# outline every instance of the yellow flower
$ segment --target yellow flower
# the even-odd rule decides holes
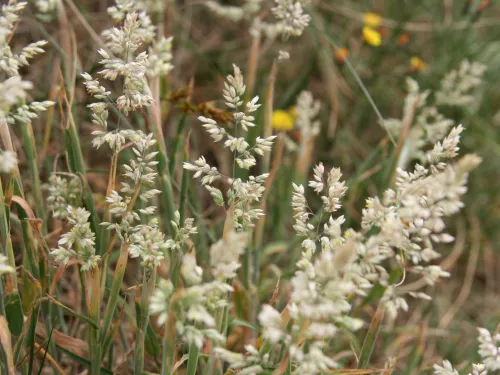
[[[413,71],[420,71],[426,68],[427,66],[427,65],[421,58],[414,56],[415,57],[411,57],[411,65],[410,70]]]
[[[363,29],[363,37],[366,42],[371,45],[376,47],[380,46],[382,42],[382,38],[380,33],[370,27],[366,26]]]
[[[288,131],[292,129],[294,125],[294,119],[293,115],[289,112],[284,110],[276,110],[273,112],[272,119],[272,124],[273,128],[277,131]]]
[[[370,27],[375,28],[379,27],[381,25],[381,21],[382,19],[380,15],[376,13],[370,12],[368,12],[363,14],[363,21],[365,25]]]

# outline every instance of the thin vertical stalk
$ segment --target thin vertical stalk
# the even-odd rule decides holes
[[[359,369],[364,369],[368,368],[369,363],[383,319],[384,315],[384,305],[381,301],[373,317],[371,322],[366,336],[362,346],[357,367]]]
[[[179,148],[183,135],[187,120],[187,115],[186,113],[182,113],[177,129],[176,137],[175,138],[173,147],[171,157],[169,164],[169,171],[170,175],[173,175],[175,171],[176,160],[177,158],[177,153],[179,152]]]
[[[163,201],[167,215],[167,225],[168,233],[173,236],[175,233],[174,229],[170,221],[174,219],[175,215],[175,204],[173,196],[171,177],[169,170],[169,160],[161,123],[161,117],[160,110],[157,103],[159,103],[159,98],[154,98],[158,100],[149,107],[147,108],[154,136],[157,142],[158,153],[158,160],[159,162],[157,168],[160,179]]]
[[[102,330],[102,338],[106,339],[111,322],[115,312],[121,287],[123,280],[128,260],[128,243],[122,243],[120,250],[120,255],[114,273],[110,295],[108,302],[104,320],[104,324]]]
[[[173,314],[174,307],[181,294],[179,293],[182,291],[178,291],[171,297],[170,304],[170,310],[172,313],[168,314],[165,329],[163,340],[163,351],[162,366],[161,375],[171,375],[173,369],[175,358],[176,325],[176,316],[174,312]]]
[[[198,363],[198,359],[200,351],[200,349],[196,346],[197,345],[191,344],[189,348],[187,367],[187,371],[186,375],[195,375],[196,373]]]
[[[21,130],[29,169],[32,181],[34,198],[35,198],[35,210],[37,218],[43,219],[42,233],[46,233],[47,226],[46,219],[47,219],[44,204],[38,167],[38,163],[35,140],[31,123],[21,123]]]
[[[142,374],[144,369],[145,344],[145,340],[149,319],[149,300],[156,283],[156,266],[152,270],[148,269],[144,269],[144,277],[141,296],[140,309],[140,316],[138,326],[138,331],[135,350],[135,374]]]
[[[252,43],[250,49],[248,63],[246,82],[247,84],[246,98],[246,102],[250,101],[254,91],[256,79],[258,65],[258,61],[260,52],[260,35],[254,35],[252,38]]]
[[[91,270],[87,274],[91,280],[90,317],[99,327],[100,320],[100,304],[101,300],[100,283],[100,269],[99,266]],[[91,360],[92,363],[91,368],[91,375],[100,375],[101,353],[100,330],[92,326],[89,328],[90,332],[90,338]]]
[[[182,176],[181,189],[179,209],[180,217],[180,222],[183,223],[186,217],[186,210],[188,202],[188,196],[189,184],[190,180],[188,171],[185,169],[183,169]],[[183,157],[184,162],[189,162],[189,140],[187,137],[185,141],[184,154],[184,159]]]
[[[65,131],[66,137],[66,148],[68,152],[69,159],[72,172],[79,174],[83,179],[85,183],[85,188],[86,192],[85,197],[85,202],[90,212],[90,222],[92,230],[96,234],[96,239],[95,243],[98,244],[97,249],[97,254],[101,255],[105,250],[104,248],[100,248],[102,228],[99,225],[99,219],[92,193],[88,186],[88,181],[86,175],[86,169],[84,159],[81,150],[81,145],[75,123],[71,113],[71,109],[67,102],[69,117]]]
[[[8,216],[9,208],[5,201],[2,183],[0,178],[0,196],[1,200],[0,215],[0,234],[2,237],[2,247],[4,250],[8,259],[9,265],[15,269],[15,260],[10,233],[10,228]],[[12,289],[17,291],[17,276],[8,274],[6,276],[8,286],[10,285]]]
[[[272,135],[272,120],[273,112],[274,92],[274,88],[277,72],[277,63],[278,62],[274,61],[268,79],[267,87],[266,92],[266,97],[264,107],[264,120],[263,137],[266,138]],[[262,173],[267,173],[269,170],[271,152],[266,152],[263,157]]]
[[[263,211],[265,215],[259,218],[254,233],[254,244],[255,248],[254,255],[254,268],[253,283],[258,286],[259,272],[259,262],[261,249],[262,245],[266,214],[267,206],[267,199],[272,183],[280,165],[284,146],[284,136],[281,132],[276,143],[276,150],[271,169],[265,183],[265,190],[261,199],[259,208]]]
[[[0,316],[5,316],[5,309],[3,299],[4,292],[3,291],[3,281],[1,275],[0,277],[0,296],[2,296],[0,299]]]

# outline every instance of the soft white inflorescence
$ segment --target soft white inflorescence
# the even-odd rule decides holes
[[[23,66],[29,65],[28,60],[32,58],[36,55],[45,52],[42,48],[47,42],[42,40],[30,44],[25,47],[17,54],[13,53],[9,45],[9,36],[14,31],[14,27],[19,20],[19,14],[23,11],[27,4],[26,2],[21,2],[17,3],[10,0],[8,4],[2,5],[0,17],[0,70],[4,71],[10,76],[15,76],[19,74],[19,68]]]
[[[231,369],[240,369],[239,374],[246,375],[254,375],[262,373],[264,371],[264,367],[269,363],[269,353],[262,353],[253,346],[251,345],[245,345],[246,354],[232,352],[223,348],[215,348],[214,353],[221,359],[229,364]]]
[[[134,228],[134,232],[131,238],[131,243],[129,247],[129,253],[131,258],[141,257],[141,266],[148,268],[154,268],[159,266],[161,262],[165,257],[165,254],[168,247],[164,234],[160,231],[158,227],[151,225],[141,225],[139,231],[138,228]]]
[[[462,207],[461,196],[465,193],[468,172],[480,163],[480,158],[475,155],[467,155],[453,164],[446,164],[447,160],[456,156],[461,126],[451,130],[450,134],[435,146],[430,153],[440,156],[427,158],[427,167],[417,164],[413,173],[399,170],[395,188],[386,190],[381,200],[377,197],[368,199],[362,214],[362,229],[357,232],[351,229],[343,230],[344,216],[332,216],[341,208],[340,199],[346,192],[345,184],[340,180],[341,172],[333,167],[325,178],[325,167],[319,163],[313,170],[313,180],[308,183],[322,199],[323,205],[320,211],[330,216],[323,228],[310,220],[311,211],[308,206],[303,185],[294,185],[293,204],[296,234],[304,238],[302,245],[302,257],[297,264],[297,269],[291,281],[291,299],[287,306],[290,322],[284,326],[280,313],[271,306],[264,305],[259,315],[264,337],[271,343],[282,342],[287,345],[290,357],[297,366],[294,371],[301,374],[317,374],[336,367],[337,363],[324,353],[325,342],[334,338],[341,326],[353,331],[363,327],[364,321],[350,317],[352,295],[365,296],[376,283],[386,288],[381,300],[390,319],[394,319],[400,310],[408,310],[406,295],[421,299],[430,299],[428,295],[413,288],[403,289],[404,280],[395,284],[389,284],[389,274],[388,259],[395,258],[401,273],[410,272],[421,278],[428,285],[434,285],[440,277],[448,277],[449,273],[429,262],[441,256],[434,248],[434,244],[453,241],[453,237],[445,232],[444,217],[454,214]],[[223,350],[217,350],[218,355],[234,368],[246,369],[252,366],[263,366],[261,362],[247,362],[245,357]],[[483,334],[484,356],[497,359],[498,349],[487,332]],[[437,375],[458,375],[448,362],[435,367]],[[473,375],[485,375],[480,365],[474,368]],[[307,340],[308,345],[297,344],[299,337]]]
[[[478,352],[482,359],[485,366],[486,370],[491,371],[496,371],[500,369],[500,334],[496,333],[492,335],[487,329],[483,328],[478,328],[479,334],[478,338],[479,344],[479,348]]]
[[[209,0],[204,3],[207,8],[216,15],[227,19],[234,22],[238,22],[244,20],[251,20],[251,26],[249,31],[251,35],[258,37],[262,34],[271,39],[281,36],[285,38],[292,36],[299,37],[311,21],[311,17],[304,12],[303,6],[309,2],[308,0],[274,0],[269,2],[274,6],[271,9],[275,19],[267,21],[262,20],[258,13],[261,12],[263,0],[245,0],[242,5],[226,5],[214,0]],[[280,53],[280,57],[285,57],[285,55]]]
[[[83,187],[80,178],[76,175],[71,174],[67,175],[53,173],[49,179],[47,203],[48,210],[51,210],[54,217],[60,219],[64,219],[69,215],[68,206],[74,207],[78,207],[82,205],[82,193]]]
[[[0,150],[0,172],[3,173],[9,173],[13,171],[17,168],[17,163],[18,161],[15,152],[7,150],[4,151]]]
[[[0,275],[8,273],[14,273],[15,271],[15,269],[9,265],[8,258],[2,254],[0,254]]]
[[[479,334],[478,338],[479,344],[478,353],[482,360],[482,363],[472,364],[472,371],[467,375],[486,375],[490,372],[496,371],[500,369],[500,334],[496,334],[492,335],[486,328],[478,328]],[[433,365],[434,373],[436,375],[459,375],[458,371],[454,369],[452,365],[448,360],[444,360],[441,365],[435,364]]]
[[[244,232],[238,232],[231,230],[226,236],[212,245],[210,249],[210,261],[212,270],[211,271],[214,278],[222,281],[236,277],[236,272],[241,266],[239,259],[246,247],[248,242],[248,233]]]
[[[154,48],[150,47],[149,50],[149,68],[147,72],[148,77],[163,76],[168,75],[172,71],[174,67],[172,63],[173,56],[172,51],[173,37],[167,38],[163,37],[155,44]]]
[[[66,265],[70,259],[75,258],[82,263],[82,270],[89,270],[97,266],[101,256],[95,254],[95,235],[90,228],[90,224],[88,221],[90,213],[83,208],[74,208],[68,206],[68,213],[67,220],[72,227],[70,231],[63,234],[58,242],[58,248],[52,249],[50,253],[54,258],[56,262]]]
[[[486,71],[486,66],[478,62],[470,62],[464,59],[461,63],[459,68],[448,73],[441,82],[441,87],[436,93],[436,101],[438,105],[465,106],[472,104],[474,100],[473,90],[479,86]]]
[[[114,230],[122,241],[127,242],[131,242],[131,235],[136,232],[143,230],[142,224],[135,224],[140,222],[140,214],[148,216],[155,212],[155,206],[148,206],[135,210],[134,204],[137,197],[144,202],[147,202],[160,193],[158,189],[153,188],[157,174],[154,167],[157,165],[156,156],[158,152],[152,150],[156,143],[151,134],[146,135],[140,131],[132,132],[130,137],[133,141],[133,146],[132,150],[135,156],[129,163],[124,165],[125,172],[124,176],[128,180],[122,182],[121,194],[113,190],[106,200],[109,205],[109,210],[114,222],[103,222],[102,224],[109,230]],[[140,241],[139,236],[134,239]],[[134,257],[140,254],[134,253]]]
[[[150,313],[154,315],[158,315],[157,319],[158,325],[164,325],[166,322],[168,317],[168,313],[170,309],[169,302],[174,290],[174,286],[170,280],[160,279],[159,283],[153,294],[150,299],[150,303],[149,307]]]
[[[167,248],[173,251],[181,251],[184,245],[189,243],[190,237],[195,234],[197,234],[197,229],[194,225],[194,218],[186,218],[182,226],[180,220],[180,214],[177,210],[175,213],[174,220],[170,220],[175,233],[174,238],[167,240]]]
[[[104,68],[98,73],[106,79],[112,80],[123,79],[123,92],[113,101],[111,94],[99,81],[86,73],[82,74],[88,93],[99,101],[88,105],[92,113],[92,122],[99,127],[93,131],[94,138],[93,145],[97,148],[106,143],[113,149],[118,149],[128,141],[134,141],[135,133],[129,129],[119,129],[109,132],[107,121],[109,114],[109,106],[113,105],[126,114],[132,111],[151,105],[153,101],[146,77],[150,78],[169,74],[173,68],[172,61],[172,38],[162,38],[153,46],[149,46],[148,52],[138,52],[145,44],[151,43],[155,36],[155,30],[149,17],[140,4],[129,0],[117,1],[116,6],[107,9],[115,20],[123,21],[123,26],[119,28],[113,28],[105,32],[106,50],[102,49],[98,51],[102,58],[100,62]]]
[[[196,259],[193,253],[188,253],[183,258],[181,269],[181,275],[189,287],[179,289],[174,293],[173,284],[169,281],[161,280],[150,301],[150,310],[153,315],[158,315],[158,324],[162,325],[166,323],[170,314],[174,314],[176,331],[186,343],[195,345],[200,349],[205,339],[209,339],[216,345],[222,345],[225,341],[225,337],[215,329],[214,309],[224,306],[226,302],[223,296],[232,289],[228,284],[216,281],[202,284],[202,270],[196,263]]]
[[[316,119],[321,107],[319,101],[314,100],[312,94],[308,91],[302,91],[298,97],[297,102],[295,109],[296,115],[295,125],[301,132],[301,136],[308,138],[318,135],[320,128],[320,122]]]
[[[123,21],[128,13],[132,13],[136,12],[140,14],[140,17],[147,20],[143,21],[146,25],[154,29],[154,27],[150,19],[150,15],[152,15],[156,13],[160,13],[164,10],[168,3],[175,1],[176,0],[164,0],[160,1],[156,0],[116,0],[115,5],[108,8],[108,12],[115,21]]]
[[[260,107],[257,96],[250,100],[243,109],[243,98],[246,88],[241,71],[237,66],[233,65],[234,74],[227,76],[223,91],[223,97],[226,105],[233,113],[233,119],[235,134],[233,135],[217,124],[215,120],[202,116],[198,117],[202,125],[215,142],[223,142],[223,146],[234,153],[235,166],[249,171],[256,163],[256,156],[261,156],[270,152],[275,136],[271,136],[264,138],[256,137],[253,147],[246,141],[246,137],[239,136],[238,131],[248,132],[248,128],[255,126],[253,113]],[[218,205],[223,206],[227,203],[230,206],[234,206],[234,226],[237,231],[246,230],[252,227],[255,220],[262,215],[262,210],[250,206],[258,202],[265,190],[264,184],[269,174],[250,176],[247,181],[229,178],[221,174],[216,167],[212,167],[207,163],[203,155],[193,163],[184,163],[185,169],[195,172],[194,178],[201,178],[201,182],[207,189]],[[223,194],[218,188],[211,186],[215,181],[223,179],[230,183],[230,187],[226,193],[226,200]]]
[[[305,13],[301,3],[301,1],[293,0],[274,0],[275,5],[272,9],[273,14],[279,22],[281,32],[285,37],[294,36],[300,36],[311,21],[311,17]]]
[[[249,19],[254,16],[261,8],[262,0],[245,0],[241,6],[233,6],[220,4],[219,2],[211,0],[207,0],[204,5],[211,11],[218,16],[237,22],[243,19]]]
[[[26,91],[32,88],[31,82],[23,81],[19,75],[19,69],[30,64],[28,60],[45,51],[41,48],[47,44],[45,40],[34,42],[26,46],[18,53],[13,52],[9,44],[9,36],[13,34],[15,25],[19,22],[19,15],[25,8],[26,2],[16,3],[10,0],[8,4],[2,5],[0,15],[0,72],[4,72],[7,78],[0,82],[0,121],[10,123],[17,121],[22,122],[29,122],[38,116],[38,114],[54,104],[52,101],[25,103]]]
[[[260,312],[258,317],[259,321],[262,327],[265,327],[265,330],[263,334],[263,338],[268,340],[273,343],[277,343],[284,337],[283,328],[284,323],[280,313],[270,305],[263,305]]]
[[[442,366],[435,364],[433,365],[434,373],[436,375],[459,375],[458,371],[454,368],[448,360],[444,360]],[[467,375],[486,375],[488,371],[484,364],[472,364],[472,371]]]
[[[59,0],[35,0],[35,6],[37,10],[36,16],[41,20],[45,22],[49,22],[53,20],[57,13],[57,9],[59,5]]]
[[[435,364],[433,365],[434,373],[436,375],[459,375],[457,370],[453,368],[451,364],[448,360],[444,360],[442,366]]]
[[[421,91],[417,82],[411,78],[407,78],[407,94],[401,119],[391,118],[384,121],[384,127],[393,135],[400,135],[404,127],[410,127],[397,166],[404,169],[411,160],[415,159],[422,163],[427,163],[429,157],[438,156],[439,148],[445,145],[437,145],[435,149],[436,154],[430,155],[425,149],[426,145],[439,143],[454,125],[454,121],[445,117],[436,106],[442,105],[461,106],[471,104],[474,99],[472,90],[481,83],[486,67],[477,62],[471,63],[464,61],[458,70],[451,71],[443,80],[441,89],[434,96],[435,103],[431,104],[427,102],[431,92],[430,90]],[[457,128],[457,136],[461,131]]]

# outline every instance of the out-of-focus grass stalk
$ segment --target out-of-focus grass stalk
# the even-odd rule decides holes
[[[38,266],[36,249],[31,228],[27,220],[29,213],[25,210],[32,211],[24,200],[24,192],[19,169],[16,165],[16,167],[9,177],[9,185],[7,196],[5,196],[2,188],[0,192],[5,207],[2,207],[1,232],[5,242],[5,247],[10,265],[15,268],[15,262],[13,249],[10,234],[9,211],[10,202],[14,193],[19,195],[16,200],[18,204],[24,243],[25,247],[25,256],[23,260],[26,267],[40,280],[40,276]],[[9,325],[9,329],[13,330],[13,333],[19,334],[22,329],[23,314],[21,300],[17,287],[17,279],[15,274],[7,276],[6,293],[4,297],[7,302],[4,307]],[[29,348],[29,361],[28,374],[32,370],[35,352],[34,346],[35,342],[35,332],[40,308],[37,307],[32,310],[32,315],[26,340],[26,347]],[[0,119],[0,137],[6,149],[15,153],[13,146],[9,128],[4,118]],[[47,327],[51,326],[49,319],[46,319]],[[35,219],[35,217],[32,213],[30,218]]]
[[[258,65],[258,61],[260,52],[260,35],[253,35],[252,38],[252,42],[249,53],[247,73],[246,80],[247,88],[245,102],[250,101],[253,95],[255,86]]]
[[[44,163],[49,148],[52,128],[52,124],[54,116],[55,106],[52,106],[47,109],[44,129],[44,133],[42,149],[40,155],[40,160]],[[49,96],[49,100],[56,102],[56,97],[59,91],[59,87],[55,86],[50,90]]]
[[[266,91],[266,96],[264,106],[264,112],[263,137],[265,138],[272,135],[272,118],[273,110],[274,90],[274,86],[276,78],[277,68],[277,62],[274,60],[269,76]],[[252,254],[255,258],[256,247],[252,239],[246,249],[243,260],[243,270],[244,284],[247,289],[250,287],[251,281]],[[265,152],[262,158],[261,174],[268,173],[269,170],[271,153],[269,152]],[[255,274],[252,278],[254,280],[258,279]],[[254,268],[254,274],[256,271]]]
[[[118,261],[114,273],[110,295],[107,305],[107,308],[104,320],[104,324],[101,336],[105,342],[107,333],[117,305],[119,294],[128,260],[128,253],[129,243],[122,242]],[[140,181],[127,207],[128,212],[132,211],[140,193],[142,184],[141,185]],[[108,256],[116,239],[116,234],[115,234],[109,245],[108,250],[104,257],[106,260]],[[107,264],[107,261],[103,261],[103,264]]]
[[[7,322],[4,316],[0,315],[0,341],[2,348],[3,346],[3,351],[6,357],[6,363],[8,370],[8,375],[15,375],[15,371],[14,358],[12,353],[11,336]]]
[[[200,351],[200,350],[196,345],[192,344],[191,344],[189,348],[187,367],[187,371],[186,375],[196,375],[196,372],[198,363],[198,359]]]
[[[271,169],[265,183],[265,190],[260,201],[260,209],[266,214],[267,208],[267,199],[273,181],[280,166],[284,145],[284,134],[280,132],[276,144],[276,150]],[[263,236],[265,224],[265,215],[259,218],[256,224],[254,235],[254,247],[255,247],[253,263],[253,281],[254,285],[258,285],[260,263],[260,253],[262,249]]]
[[[110,171],[106,193],[106,197],[110,196],[113,189],[115,189],[115,185],[117,169],[118,158],[121,149],[114,152],[111,162]],[[101,239],[101,248],[107,248],[110,242],[110,235],[109,231],[103,231]],[[107,265],[108,257],[104,257],[102,262],[103,266],[102,284],[103,288],[102,290],[104,293],[104,289],[107,273]],[[104,222],[111,222],[111,217],[109,209],[109,205],[106,201],[103,219]]]
[[[260,268],[259,264],[263,233],[265,222],[264,216],[258,220],[253,239],[247,248],[245,256],[245,275],[248,275],[253,262],[253,270],[252,281],[253,285],[258,286]],[[273,131],[272,122],[274,95],[274,88],[277,71],[277,62],[274,60],[268,79],[264,109],[264,115],[263,138],[271,137]],[[266,203],[268,191],[281,158],[283,142],[282,138],[280,137],[275,160],[279,162],[270,174],[265,184],[266,190],[261,200],[260,208],[266,211]],[[259,308],[258,294],[256,291],[250,313],[249,319],[252,323],[256,321],[257,312]],[[261,174],[270,173],[270,168],[271,152],[266,152],[263,157]],[[245,285],[250,285],[249,280],[245,280]],[[250,262],[251,254],[253,256]]]
[[[44,202],[38,167],[38,161],[34,136],[31,122],[21,124],[21,131],[29,169],[32,182],[33,192],[35,200],[35,207],[36,217],[43,220],[42,227],[42,233],[46,233],[47,225],[46,220],[47,218],[44,206]]]
[[[101,331],[101,336],[103,340],[106,340],[108,334],[108,330],[111,324],[116,308],[118,300],[120,289],[121,288],[128,260],[128,243],[122,243],[120,250],[120,255],[118,259],[114,273],[111,289],[106,311],[104,318],[104,322],[103,327]]]
[[[378,335],[384,316],[384,311],[385,307],[382,301],[378,307],[373,317],[371,322],[366,336],[362,346],[357,367],[359,369],[364,369],[368,368],[370,358],[374,349]]]
[[[408,137],[413,120],[414,119],[415,111],[419,103],[416,101],[409,108],[409,109],[402,120],[402,128],[394,154],[393,159],[392,157],[393,166],[392,170],[388,169],[391,173],[390,186],[393,186],[395,182],[397,169],[404,161],[404,154],[402,152],[408,142],[412,141]]]
[[[177,290],[172,296],[169,303],[170,305],[170,312],[168,315],[165,327],[165,330],[163,338],[163,351],[162,364],[161,375],[172,375],[172,371],[174,366],[176,347],[175,349],[176,335],[176,315],[174,311],[176,303],[181,297],[182,290]]]
[[[135,374],[142,374],[144,369],[145,343],[145,338],[149,321],[149,300],[156,284],[156,266],[152,270],[148,269],[144,269],[144,276],[140,304],[140,317],[138,321],[138,331],[135,349]]]
[[[155,90],[155,101],[152,106],[147,108],[152,130],[157,143],[158,157],[159,162],[157,167],[160,180],[163,200],[167,215],[166,222],[167,220],[166,226],[170,235],[174,236],[175,234],[174,228],[170,222],[175,216],[175,204],[173,194],[171,176],[169,172],[169,160],[164,136],[161,124],[161,113],[158,104],[160,102],[158,90]],[[153,95],[148,87],[148,94]]]
[[[268,78],[264,108],[263,138],[271,137],[273,129],[272,126],[272,121],[274,105],[273,106],[274,98],[274,89],[277,72],[277,63],[278,62],[274,61]],[[263,158],[262,173],[267,173],[269,169],[271,154],[270,152],[265,152]]]
[[[183,168],[181,186],[180,200],[179,207],[180,218],[180,222],[183,223],[186,217],[186,213],[188,201],[188,192],[189,188],[190,178],[189,174],[187,170]],[[185,162],[189,162],[189,135],[185,140],[183,160]]]
[[[90,292],[91,294],[89,310],[91,320],[93,320],[98,326],[100,321],[101,294],[100,287],[100,269],[99,266],[87,272],[87,280],[91,281],[91,288]],[[89,327],[90,341],[90,349],[92,366],[91,367],[91,375],[99,375],[101,367],[101,353],[100,330],[97,328],[91,326]]]
[[[296,165],[295,184],[303,184],[307,185],[307,179],[310,168],[312,161],[313,153],[315,144],[316,136],[302,136],[300,142],[298,154],[297,159],[295,165]]]
[[[1,203],[0,212],[0,234],[2,238],[2,247],[6,253],[8,259],[9,265],[15,269],[15,261],[11,238],[10,233],[10,228],[8,216],[10,211],[8,204],[6,203],[3,188],[2,181],[0,178],[0,198],[2,199]],[[17,278],[15,274],[6,274],[7,288],[7,292],[17,290]],[[3,298],[2,300],[2,307],[3,305]]]
[[[183,133],[186,125],[187,115],[186,113],[182,113],[178,125],[173,147],[169,164],[169,171],[170,175],[174,175],[177,157],[177,155],[179,151],[180,144],[183,137]]]
[[[85,197],[85,202],[90,212],[90,222],[92,230],[96,236],[96,244],[101,244],[101,237],[102,229],[99,225],[99,219],[92,193],[88,186],[85,163],[81,150],[81,146],[79,136],[74,119],[71,112],[71,107],[66,97],[65,96],[68,112],[68,120],[64,131],[65,133],[66,149],[70,163],[69,163],[73,173],[78,174],[83,179],[86,192]],[[106,250],[97,245],[97,254],[101,254]]]

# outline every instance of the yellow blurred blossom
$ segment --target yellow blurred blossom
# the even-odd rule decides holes
[[[380,46],[382,42],[382,38],[380,33],[377,31],[371,28],[372,27],[365,26],[363,29],[363,37],[366,43],[376,47]]]
[[[292,129],[293,129],[294,123],[294,117],[291,111],[280,110],[276,110],[273,112],[272,119],[272,124],[273,128],[277,131],[288,131]]]
[[[410,59],[411,65],[410,70],[413,72],[417,72],[422,70],[426,68],[427,66],[427,65],[421,58],[414,56]]]
[[[363,21],[365,25],[370,27],[375,28],[379,27],[381,24],[382,18],[379,14],[371,12],[368,12],[363,14]]]

